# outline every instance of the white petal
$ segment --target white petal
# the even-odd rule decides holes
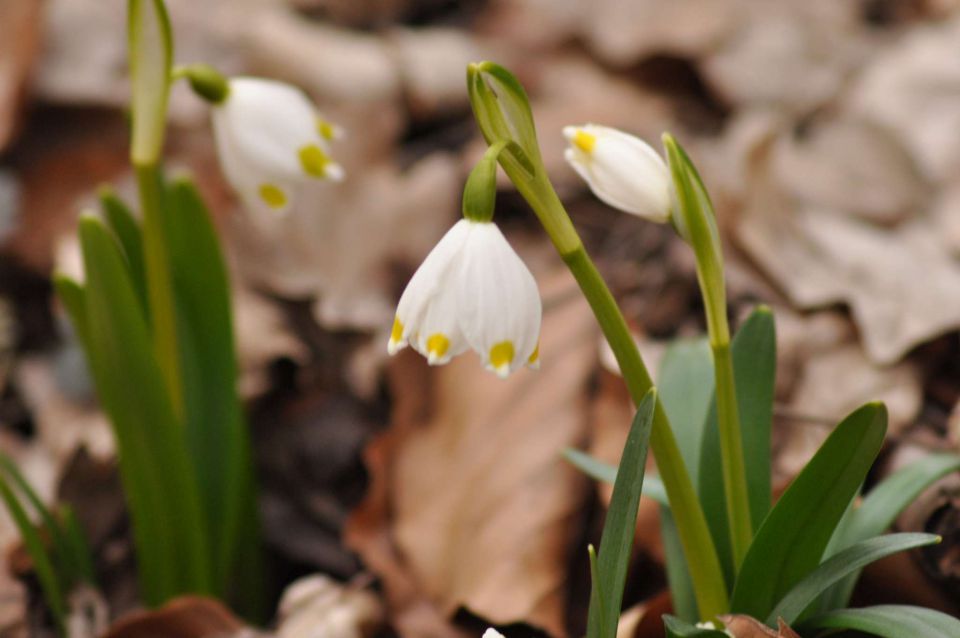
[[[596,196],[607,204],[624,211],[658,222],[666,222],[670,217],[672,183],[667,165],[654,149],[639,138],[609,127],[589,124],[583,127],[564,127],[564,135],[573,144],[565,151],[565,158],[576,171],[589,185]],[[586,149],[576,145],[577,135],[584,133],[593,141],[592,148]]]
[[[234,138],[225,131],[226,124],[222,113],[215,110],[212,118],[217,151],[223,172],[228,182],[237,191],[247,208],[253,211],[274,214],[286,213],[295,198],[296,185],[287,179],[279,179],[265,173],[236,149]],[[282,193],[282,198],[278,199],[275,191]],[[264,193],[275,195],[265,199]]]
[[[492,628],[488,628],[481,637],[484,638],[505,638],[505,636],[496,630]]]
[[[451,358],[466,351],[470,348],[459,327],[457,313],[457,291],[450,283],[455,280],[453,269],[448,271],[444,279],[445,285],[439,286],[429,303],[413,343],[414,349],[427,358],[430,365],[439,365],[447,363]],[[460,263],[454,258],[449,267],[455,269]]]
[[[494,223],[472,223],[471,233],[464,244],[457,285],[460,325],[467,342],[479,353],[485,366],[503,377],[528,362],[537,347],[542,313],[541,301],[535,280],[523,262],[511,247]]]
[[[305,175],[299,154],[303,148],[314,145],[326,152],[327,144],[317,129],[317,113],[307,96],[294,87],[281,82],[256,78],[231,78],[229,95],[222,104],[214,108],[223,123],[222,132],[231,138],[234,151],[271,178],[303,179]]]
[[[461,253],[461,248],[470,230],[469,223],[465,220],[461,220],[450,229],[426,257],[411,279],[403,293],[398,304],[396,320],[399,324],[399,329],[396,325],[387,348],[392,354],[404,346],[411,338],[416,343],[428,310],[441,288],[449,285],[451,266]],[[434,326],[439,321],[434,319]]]

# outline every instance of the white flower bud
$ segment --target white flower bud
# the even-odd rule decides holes
[[[568,126],[562,130],[570,145],[565,151],[565,159],[588,184],[595,195],[610,206],[655,222],[664,223],[670,219],[672,203],[672,182],[669,169],[658,153],[641,139],[613,128],[591,124],[582,127]]]
[[[494,223],[464,219],[453,226],[428,255],[409,283],[400,300],[388,347],[393,355],[409,343],[433,365],[443,364],[468,349],[476,350],[487,368],[504,378],[524,364],[536,368],[539,362],[538,343],[542,311],[540,298],[535,279]]]
[[[327,179],[337,181],[343,179],[343,169],[329,156],[329,142],[340,134],[339,129],[320,117],[307,96],[294,87],[280,82],[256,78],[241,77],[230,79],[226,98],[212,107],[213,126],[219,156],[225,176],[249,207],[283,212],[291,205],[297,185],[308,179]]]

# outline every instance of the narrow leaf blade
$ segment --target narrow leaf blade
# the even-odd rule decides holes
[[[940,537],[932,534],[912,533],[903,533],[880,536],[860,542],[843,550],[823,563],[794,586],[780,601],[767,618],[766,623],[771,624],[782,618],[789,624],[793,624],[820,593],[849,574],[858,571],[870,563],[895,553],[940,542]]]
[[[880,403],[869,403],[854,412],[841,422],[790,486],[763,522],[744,561],[737,579],[731,603],[732,612],[747,614],[757,618],[765,618],[777,602],[798,582],[819,564],[831,535],[847,507],[859,488],[881,447],[886,429],[886,408]]]
[[[866,608],[840,610],[828,612],[811,619],[806,626],[819,629],[849,629],[864,632],[884,638],[955,638],[960,635],[960,620],[941,612],[925,608],[902,605],[880,605]]]
[[[656,400],[656,391],[652,388],[640,403],[625,445],[602,535],[597,567],[600,589],[603,593],[603,606],[591,605],[588,616],[588,626],[599,626],[598,618],[606,619],[605,626],[607,634],[598,634],[599,638],[615,638],[629,559],[635,534],[636,518],[644,475],[645,465]]]

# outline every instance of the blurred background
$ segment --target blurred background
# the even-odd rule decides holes
[[[332,150],[348,174],[343,184],[315,183],[288,216],[262,217],[242,210],[218,171],[206,105],[181,85],[173,91],[167,152],[169,170],[192,172],[214,212],[231,258],[243,389],[254,433],[273,600],[296,578],[317,572],[330,577],[305,593],[305,607],[327,624],[334,608],[347,629],[324,635],[476,636],[487,624],[514,625],[514,635],[574,635],[583,628],[588,590],[585,544],[597,540],[606,493],[559,460],[558,450],[575,445],[615,463],[632,414],[585,304],[527,208],[504,179],[496,218],[537,277],[545,305],[541,370],[500,382],[468,354],[437,370],[409,351],[388,362],[385,347],[397,298],[417,265],[459,214],[462,182],[484,148],[466,101],[466,63],[490,58],[516,72],[531,96],[544,158],[558,191],[654,364],[668,340],[704,331],[692,257],[670,230],[609,210],[594,199],[562,159],[562,125],[592,122],[623,128],[653,143],[668,129],[688,148],[714,198],[723,234],[734,323],[758,302],[773,306],[778,323],[779,360],[774,465],[780,487],[796,473],[838,419],[868,399],[888,402],[891,424],[879,474],[932,449],[957,449],[960,427],[960,3],[953,0],[281,0],[167,0],[174,27],[177,63],[208,62],[224,72],[278,78],[301,86],[347,134]],[[73,503],[94,544],[111,618],[136,606],[131,547],[113,462],[113,443],[75,337],[50,288],[51,272],[77,270],[76,218],[105,182],[133,196],[128,162],[125,3],[121,0],[1,0],[0,5],[0,441],[44,495]],[[945,544],[871,571],[860,596],[922,603],[957,613],[960,481],[949,479],[926,494],[897,526],[941,532]],[[627,594],[635,633],[663,602],[664,576],[655,505],[644,503],[638,527],[638,553]],[[0,545],[11,548],[0,576],[0,634],[29,627],[39,602],[13,526],[1,519]]]

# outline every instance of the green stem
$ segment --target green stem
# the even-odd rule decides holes
[[[744,456],[730,345],[729,340],[724,343],[712,345],[714,361],[719,432],[725,495],[735,570],[738,570],[751,544],[753,534],[749,499],[746,480]]]
[[[515,184],[534,209],[548,234],[582,290],[617,360],[633,401],[637,404],[653,385],[652,380],[617,303],[586,251],[567,213],[546,178],[540,177],[534,181],[514,180]],[[718,556],[704,515],[661,401],[657,401],[650,442],[665,487],[689,568],[701,617],[711,619],[728,611],[728,595]]]
[[[163,215],[163,203],[165,195],[162,172],[156,163],[134,165],[138,183],[143,222],[144,249],[150,318],[155,354],[167,387],[176,415],[182,420],[184,416],[184,407],[180,377],[179,351],[176,330],[176,317],[166,237],[166,225]]]

